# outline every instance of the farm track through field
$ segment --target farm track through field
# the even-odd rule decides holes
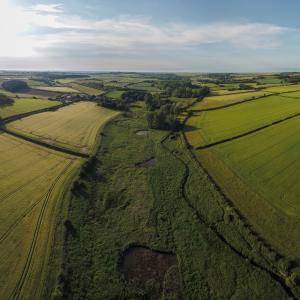
[[[48,148],[52,150],[65,153],[71,155],[83,158],[88,158],[89,156],[89,154],[84,153],[61,147],[56,145],[54,145],[26,136],[16,132],[10,130],[6,128],[2,128],[2,131],[8,134],[13,136],[24,140],[31,143],[36,144],[43,147]]]
[[[201,150],[210,148],[214,146],[226,143],[234,140],[239,139],[252,134],[263,130],[270,127],[277,125],[281,123],[300,116],[300,112],[297,113],[279,120],[277,120],[268,124],[262,126],[254,129],[235,136],[217,141],[212,143],[201,146],[196,147],[195,149],[197,150]]]
[[[52,193],[56,185],[64,174],[66,173],[69,168],[73,163],[72,159],[67,165],[55,180],[51,186],[46,194],[45,200],[43,203],[38,219],[29,251],[24,267],[18,282],[12,293],[10,297],[10,299],[19,299],[20,296],[26,279],[31,266],[33,256],[36,246],[39,234],[42,224],[45,212]]]
[[[186,187],[190,177],[190,172],[188,164],[179,156],[165,145],[166,140],[171,136],[169,134],[160,141],[162,147],[176,159],[180,161],[184,167],[185,171],[182,179],[180,188],[182,197],[185,201],[188,206],[193,212],[197,218],[199,222],[203,224],[217,236],[228,248],[241,258],[246,261],[253,266],[270,275],[285,291],[289,297],[296,300],[296,297],[291,289],[285,283],[285,278],[274,268],[270,262],[268,262],[270,265],[270,269],[267,268],[257,263],[252,259],[240,251],[235,247],[228,242],[224,236],[220,233],[215,225],[205,220],[191,202],[188,195],[187,196]],[[226,196],[218,185],[210,175],[206,169],[205,170],[199,161],[198,161],[190,150],[188,150],[192,158],[208,177],[227,202],[232,206],[231,202]],[[184,142],[188,149],[188,143],[183,132]],[[253,232],[254,236],[258,236],[258,234]],[[260,237],[258,238],[262,241],[265,241]]]
[[[46,195],[45,193],[42,197],[25,210],[25,212],[19,217],[16,220],[7,230],[0,238],[0,244],[4,241],[17,226],[33,209],[43,200]]]

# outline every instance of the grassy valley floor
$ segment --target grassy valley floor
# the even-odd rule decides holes
[[[143,108],[139,107],[132,113],[119,117],[106,126],[103,132],[101,145],[95,157],[82,168],[79,179],[73,185],[66,230],[63,261],[55,297],[65,299],[284,299],[297,295],[297,289],[292,283],[292,275],[287,262],[275,252],[256,235],[224,196],[213,183],[188,150],[181,134],[170,135],[166,132],[152,130],[148,131]]]

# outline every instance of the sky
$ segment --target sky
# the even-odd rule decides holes
[[[261,72],[300,71],[300,20],[299,16],[300,1],[295,0],[182,0],[47,0],[0,0],[0,69],[7,70],[116,71],[183,72]]]

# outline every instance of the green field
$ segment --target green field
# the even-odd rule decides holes
[[[3,118],[9,117],[11,116],[29,112],[39,110],[45,108],[56,106],[60,104],[60,102],[56,101],[48,100],[44,99],[22,98],[16,98],[14,104],[10,106],[5,106],[0,108],[0,117]]]
[[[237,103],[246,100],[258,98],[270,94],[270,92],[260,91],[255,91],[253,92],[244,92],[228,95],[214,96],[206,97],[201,101],[195,105],[193,106],[192,110],[198,110],[212,108],[218,107],[234,103]]]
[[[69,86],[73,89],[82,93],[89,95],[100,95],[104,93],[104,91],[90,87],[86,86],[85,85],[74,82],[70,83],[67,85]]]
[[[153,87],[153,83],[141,82],[142,83],[137,83],[128,85],[129,90],[130,89],[133,89],[142,90],[150,92],[158,92],[162,91],[158,88],[154,86]]]
[[[297,184],[300,173],[300,159],[299,155],[300,145],[300,137],[298,134],[300,127],[300,117],[293,119],[266,129],[263,132],[254,134],[236,141],[226,143],[215,147],[214,151],[223,158],[224,162],[228,165],[251,186],[257,191],[266,197],[271,204],[279,208],[287,214],[293,216],[300,216],[300,205],[299,200],[300,186]]]
[[[218,110],[196,113],[188,120],[187,125],[189,128],[187,135],[191,144],[196,147],[230,138],[244,133],[294,114],[300,111],[300,101],[289,98],[285,98],[278,96],[270,96],[261,99],[226,108]]]
[[[186,107],[192,104],[196,101],[197,98],[183,98],[173,97],[169,97],[170,100],[182,106],[182,107]]]
[[[215,95],[222,95],[235,94],[239,94],[245,92],[254,92],[250,90],[239,90],[241,89],[235,90],[231,90],[221,89],[219,90],[212,90],[212,94]]]
[[[204,151],[198,150],[197,154],[199,158],[235,203],[243,212],[257,230],[271,242],[280,252],[285,253],[289,256],[297,256],[300,250],[299,235],[300,226],[299,221],[300,212],[299,197],[300,188],[298,184],[300,159],[299,155],[300,143],[298,132],[300,127],[300,117],[270,127],[261,132],[256,133],[240,139],[213,147],[210,151]]]
[[[264,90],[266,91],[274,93],[285,93],[290,91],[291,92],[296,91],[300,91],[300,84],[293,84],[289,85],[275,86],[268,87]]]
[[[296,91],[298,92],[294,92],[286,93],[282,94],[283,97],[289,97],[299,99],[300,97],[300,91]]]
[[[100,130],[105,123],[118,114],[117,112],[98,106],[94,103],[88,102],[80,102],[63,108],[62,108],[54,112],[47,112],[31,116],[8,124],[7,127],[8,129],[34,138],[50,144],[54,144],[65,148],[75,150],[84,153],[90,153],[94,151],[97,144],[97,136]]]
[[[0,299],[45,299],[49,300],[118,299],[178,300],[187,299],[241,300],[246,299],[300,299],[300,187],[298,183],[300,172],[300,84],[288,84],[298,79],[298,73],[168,73],[116,73],[14,72],[6,71],[0,74],[0,80],[19,78],[44,91],[39,93],[56,96],[60,93],[80,93],[85,101],[76,101],[82,97],[61,97],[67,104],[55,110],[33,114],[5,124],[0,133]],[[4,92],[17,102],[0,110],[0,118],[61,104],[42,97]],[[136,89],[160,94],[160,100],[155,97],[142,101],[122,99],[123,92]],[[195,86],[210,86],[210,93],[205,89],[197,89],[198,98],[171,97],[167,95],[195,95]],[[256,90],[240,90],[240,84],[256,86]],[[50,85],[41,84],[33,78],[39,78]],[[103,106],[115,105],[114,111]],[[116,100],[110,103],[105,96]]]
[[[26,81],[29,86],[33,88],[38,87],[47,87],[48,85],[44,82],[31,79],[30,79],[26,80]]]
[[[111,91],[105,94],[108,98],[109,97],[113,98],[117,100],[120,100],[124,91],[121,91],[117,90],[115,91]]]
[[[6,134],[0,134],[0,162],[2,167],[0,171],[0,217],[1,221],[0,228],[0,287],[2,299],[18,298],[27,299],[42,299],[42,292],[47,282],[47,271],[50,254],[53,246],[53,241],[56,219],[60,212],[62,193],[67,187],[74,173],[80,166],[80,160],[32,144],[12,137]]]

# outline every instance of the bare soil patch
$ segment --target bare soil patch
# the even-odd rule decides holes
[[[155,165],[156,161],[157,160],[153,157],[150,158],[146,160],[135,164],[136,167],[147,168]]]
[[[178,268],[178,263],[176,255],[164,252],[156,251],[140,246],[133,246],[126,250],[123,254],[121,265],[121,269],[127,281],[136,287],[144,291],[146,299],[155,300],[163,296],[170,296],[174,299],[182,299],[180,289],[180,280]]]
[[[140,136],[148,135],[149,133],[149,131],[147,130],[140,130],[135,133]]]

